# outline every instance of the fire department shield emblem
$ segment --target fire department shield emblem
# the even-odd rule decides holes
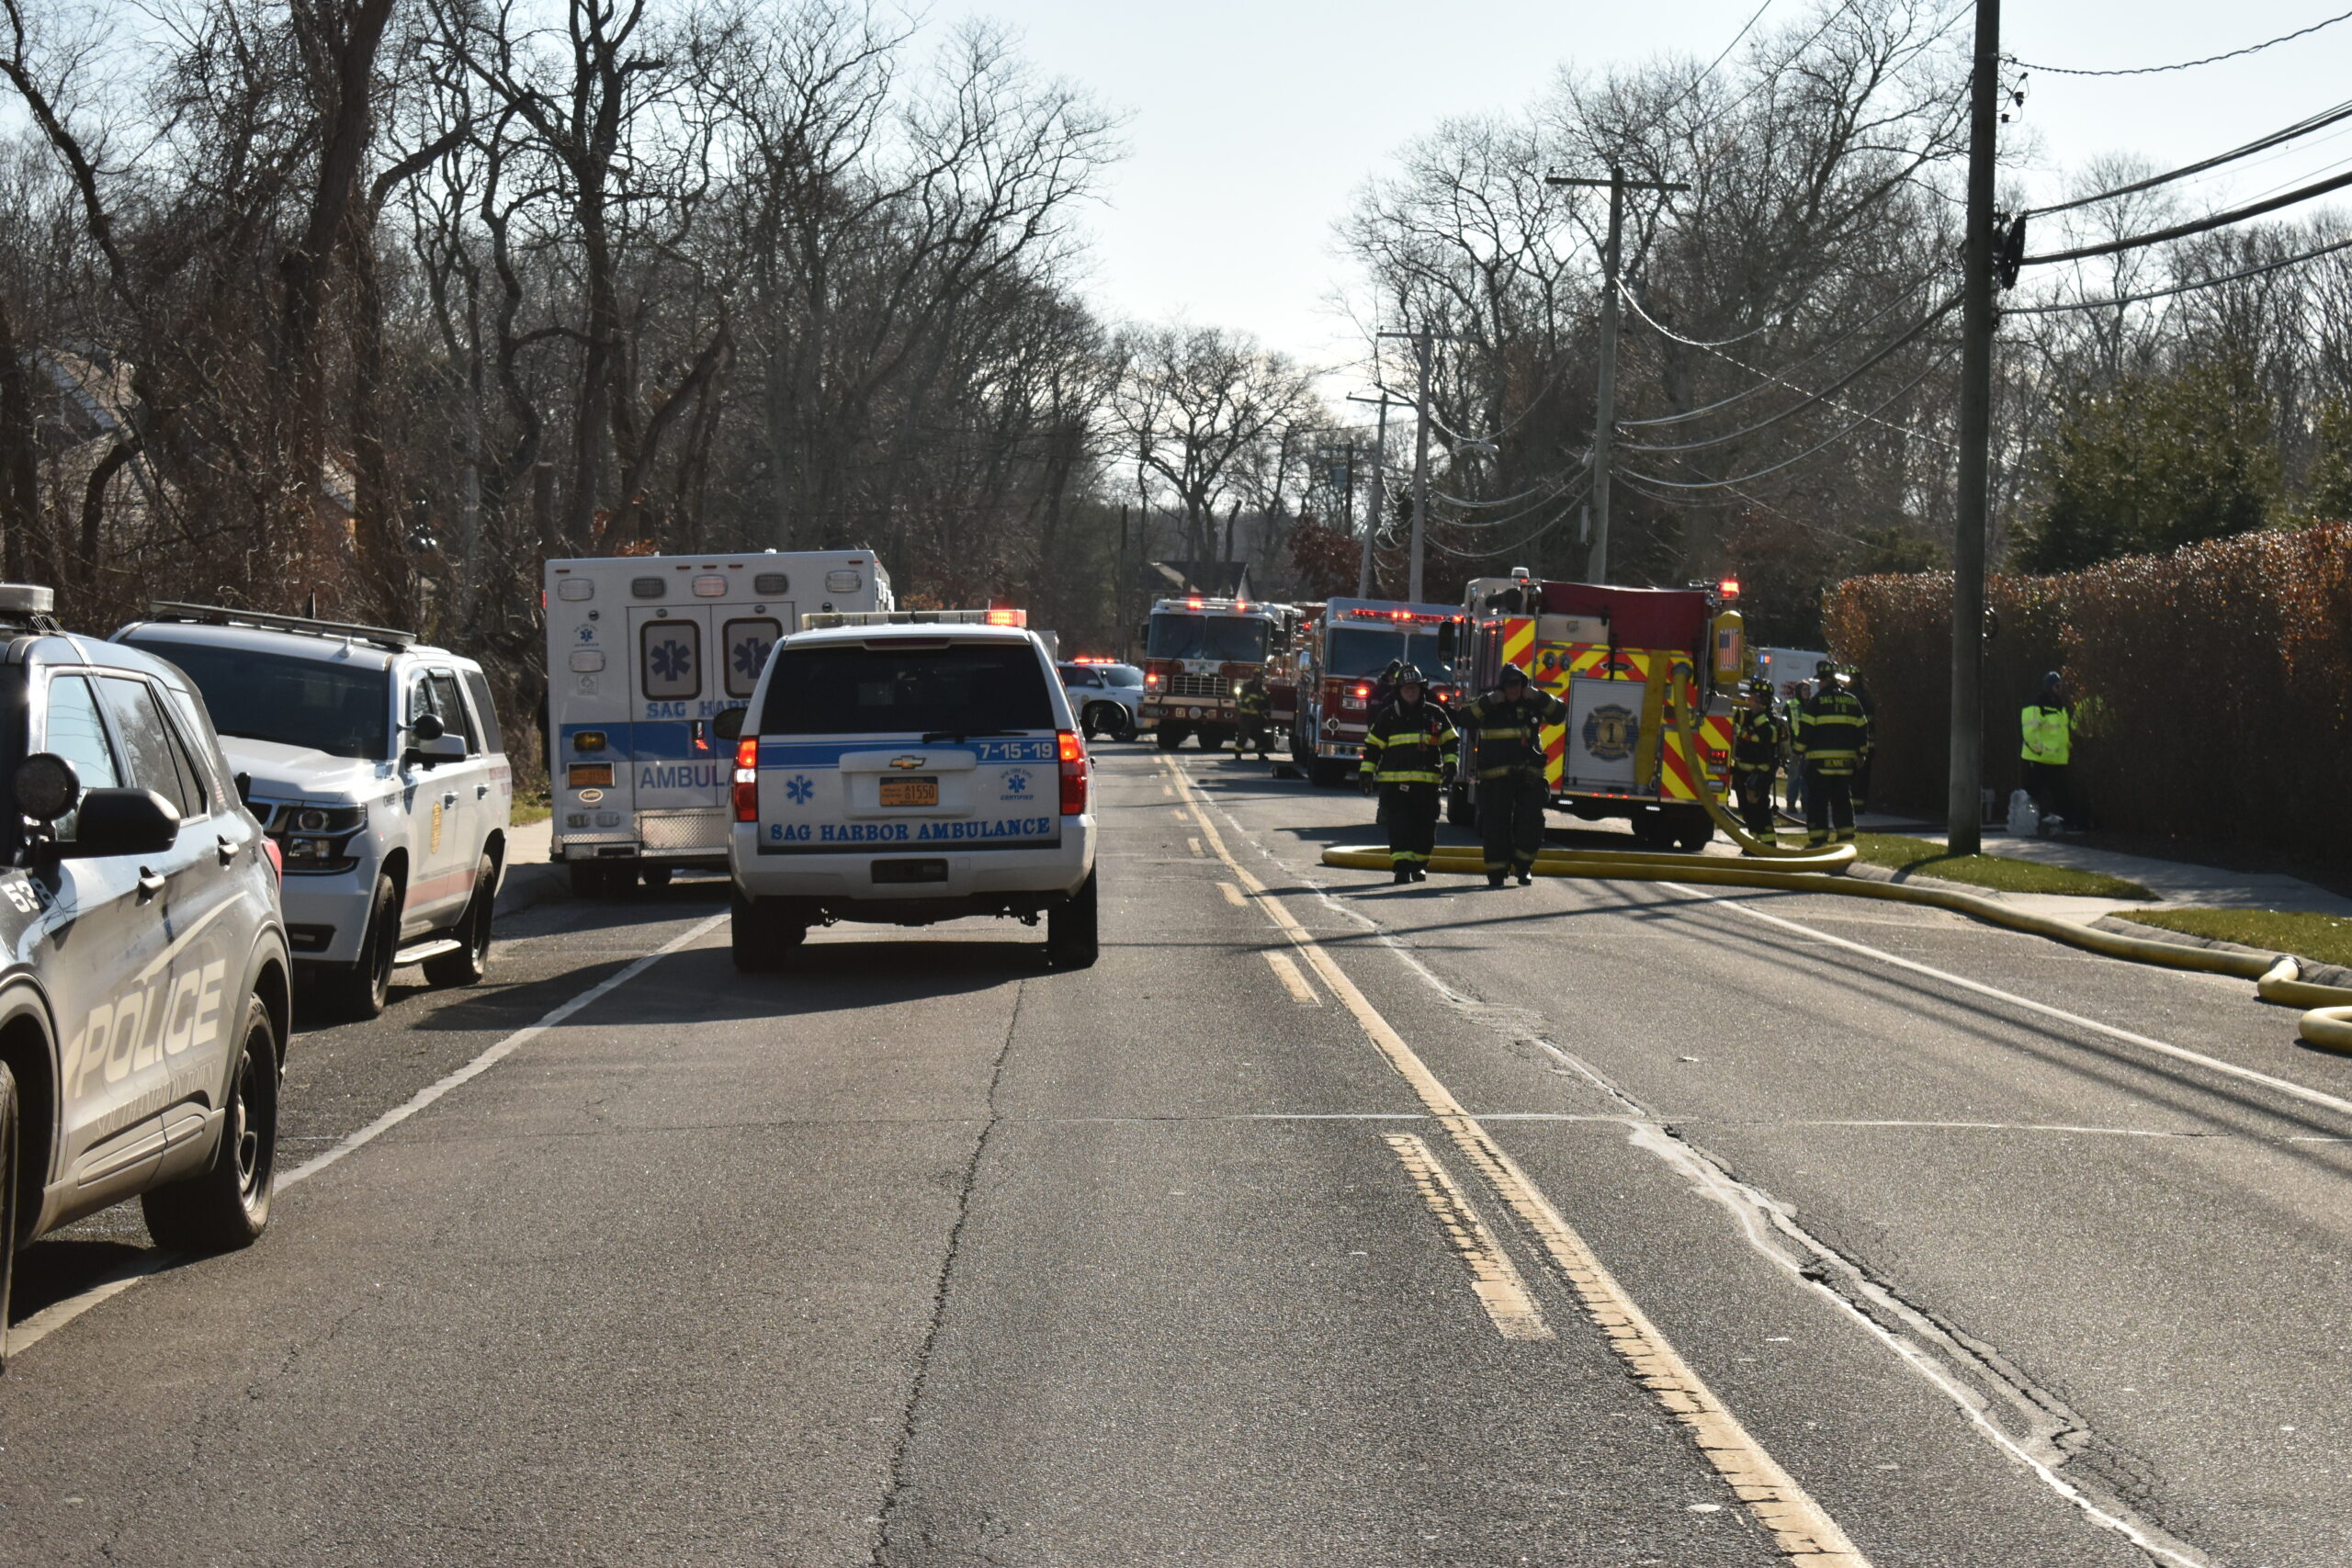
[[[1634,713],[1623,705],[1611,704],[1591,710],[1585,720],[1581,733],[1585,750],[1598,761],[1613,762],[1623,760],[1632,754],[1638,738],[1639,720]]]

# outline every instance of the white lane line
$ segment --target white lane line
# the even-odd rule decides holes
[[[1384,1134],[1453,1248],[1472,1274],[1472,1291],[1503,1338],[1510,1340],[1548,1340],[1555,1337],[1517,1268],[1454,1179],[1421,1138],[1412,1134]]]
[[[454,1089],[481,1075],[515,1050],[640,975],[659,960],[699,940],[729,918],[722,913],[711,917],[542,1015],[537,1021],[501,1039],[474,1058],[277,1179],[277,1190],[281,1192],[320,1172],[412,1117]],[[6,1331],[7,1354],[13,1358],[71,1321],[178,1260],[177,1254],[157,1254],[139,1259],[128,1271],[51,1304]]]
[[[1631,1374],[1686,1431],[1700,1452],[1770,1538],[1780,1555],[1812,1568],[1869,1568],[1868,1561],[1832,1518],[1753,1438],[1616,1280],[1523,1169],[1461,1104],[1304,926],[1231,854],[1190,777],[1171,761],[1169,771],[1220,859],[1356,1021],[1370,1042],[1405,1079],[1455,1145],[1535,1237]]]
[[[1274,974],[1297,1003],[1320,1007],[1321,999],[1291,958],[1286,954],[1268,950],[1263,953]]]
[[[2352,1117],[2352,1100],[2098,1021],[1752,908],[1747,902],[1668,881],[1657,885],[1732,910],[1753,919],[1880,960],[1886,964],[2179,1060],[2220,1074],[2263,1086],[2311,1104]]]

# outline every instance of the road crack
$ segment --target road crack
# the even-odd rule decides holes
[[[958,1561],[983,1564],[990,1561],[988,1540],[1003,1530],[983,1517],[976,1543],[941,1541],[921,1516],[919,1489],[912,1474],[912,1452],[922,1409],[929,1389],[932,1359],[940,1339],[981,1166],[1003,1119],[998,1105],[999,1088],[1017,1030],[1027,986],[1025,980],[1017,986],[1004,1036],[992,1061],[984,1099],[985,1118],[956,1182],[955,1216],[933,1287],[932,1305],[891,1454],[888,1483],[875,1516],[876,1528],[868,1559],[872,1568],[916,1568],[949,1552]],[[913,1540],[896,1541],[911,1522]]]

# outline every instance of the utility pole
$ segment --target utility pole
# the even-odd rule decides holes
[[[1989,479],[1990,405],[1994,332],[1994,213],[1999,58],[1999,0],[1976,0],[1962,283],[1962,347],[1955,522],[1947,850],[1957,856],[1981,851],[1983,741],[1981,675]]]
[[[1414,477],[1414,510],[1409,558],[1408,600],[1419,603],[1423,595],[1430,434],[1430,401],[1433,333],[1426,327],[1415,332],[1381,332],[1376,337],[1406,339],[1414,343],[1418,378],[1416,397],[1417,424]]]
[[[1547,176],[1546,185],[1609,189],[1610,209],[1603,255],[1604,276],[1592,457],[1591,505],[1593,520],[1586,578],[1595,583],[1607,581],[1617,350],[1620,316],[1619,294],[1624,194],[1628,188],[1667,193],[1688,191],[1688,184],[1629,180],[1623,167],[1611,164],[1608,179]]]
[[[1384,387],[1376,399],[1350,394],[1347,401],[1377,403],[1378,412],[1366,522],[1359,566],[1357,598],[1372,597],[1373,557],[1374,540],[1379,527],[1385,501],[1385,426],[1388,409],[1393,404]],[[1419,565],[1417,548],[1413,568],[1417,588]]]

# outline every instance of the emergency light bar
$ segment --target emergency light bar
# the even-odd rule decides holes
[[[1466,620],[1464,615],[1420,612],[1401,609],[1386,610],[1369,608],[1353,608],[1343,613],[1351,620],[1369,620],[1394,623],[1434,626]]]
[[[1091,656],[1080,655],[1073,658],[1070,662],[1079,665],[1113,665],[1122,661],[1111,656]]]
[[[1026,611],[1020,609],[976,609],[968,610],[910,610],[806,613],[800,618],[802,631],[867,626],[970,625],[1026,628]]]

